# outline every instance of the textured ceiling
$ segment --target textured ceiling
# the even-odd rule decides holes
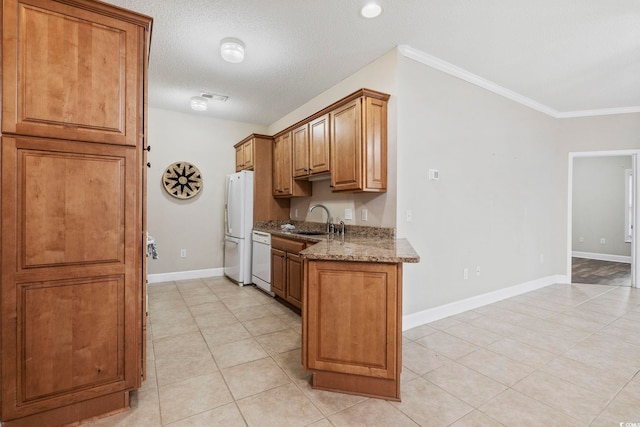
[[[149,106],[258,124],[270,124],[398,45],[406,45],[447,62],[559,112],[640,107],[640,0],[379,0],[385,11],[375,20],[362,19],[358,12],[366,0],[181,0],[108,0],[114,4],[154,17],[149,77]],[[240,64],[225,63],[219,55],[220,39],[236,36],[246,44],[246,60]],[[189,97],[206,91],[229,96],[228,102],[210,102],[207,113],[195,113],[189,107]]]

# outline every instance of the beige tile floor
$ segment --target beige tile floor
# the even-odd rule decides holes
[[[174,426],[377,426],[599,426],[640,425],[640,292],[634,288],[597,285],[554,285],[403,332],[402,403],[313,390],[300,363],[300,318],[253,287],[240,288],[222,277],[149,285],[148,379],[140,390],[132,393],[132,410],[90,422],[87,426]]]

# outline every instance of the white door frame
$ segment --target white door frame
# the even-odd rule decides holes
[[[572,272],[572,212],[573,208],[572,204],[573,188],[573,167],[574,159],[578,157],[598,157],[621,156],[631,156],[632,162],[632,168],[634,179],[634,198],[633,217],[634,221],[632,233],[631,258],[631,286],[638,288],[640,275],[640,264],[637,259],[640,252],[640,244],[637,230],[640,223],[640,210],[637,205],[640,200],[640,191],[639,187],[640,181],[637,171],[639,166],[638,155],[640,154],[640,150],[613,150],[606,151],[570,152],[568,162],[568,181],[567,236],[567,275],[569,282],[571,282]]]

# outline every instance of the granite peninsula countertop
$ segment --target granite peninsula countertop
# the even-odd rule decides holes
[[[316,243],[300,252],[301,257],[312,260],[350,261],[355,262],[400,263],[418,263],[420,258],[407,239],[395,239],[395,230],[391,228],[347,226],[347,231],[344,236],[336,235],[304,235],[282,230],[280,226],[286,222],[259,222],[254,225],[255,230],[267,232],[275,236]],[[297,230],[305,230],[322,231],[325,225],[320,223],[311,223],[293,222]]]

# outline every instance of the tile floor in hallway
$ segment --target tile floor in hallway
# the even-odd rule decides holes
[[[132,410],[90,422],[85,426],[169,426],[173,427],[238,426],[512,426],[599,426],[640,425],[640,289],[597,285],[553,285],[403,332],[402,403],[313,390],[300,364],[301,324],[299,317],[253,287],[238,287],[222,277],[149,285],[148,379],[139,391],[132,393]]]

